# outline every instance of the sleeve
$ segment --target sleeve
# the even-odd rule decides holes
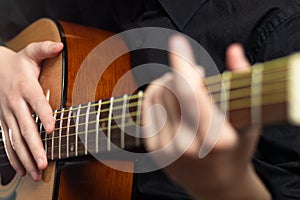
[[[257,173],[270,191],[274,200],[291,199],[300,199],[300,127],[288,125],[282,125],[263,129],[262,135],[258,144],[257,150],[253,159],[253,163]],[[289,7],[279,12],[273,13],[272,16],[260,22],[258,26],[254,30],[247,46],[247,52],[252,63],[258,62],[262,62],[291,54],[300,51],[300,6],[295,3]]]

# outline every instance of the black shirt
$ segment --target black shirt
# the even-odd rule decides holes
[[[249,59],[251,63],[261,62],[288,55],[300,49],[300,1],[293,0],[289,1],[256,1],[234,0],[220,1],[206,0],[191,0],[187,1],[175,0],[159,0],[146,3],[139,8],[140,13],[134,13],[135,19],[123,15],[120,19],[122,28],[133,27],[155,26],[164,27],[177,30],[191,37],[201,44],[211,55],[221,72],[225,69],[225,53],[226,49],[231,43],[238,42],[244,45]],[[300,199],[300,128],[291,126],[276,126],[264,129],[255,154],[253,160],[256,171],[271,192],[274,199]],[[159,195],[164,195],[164,199],[172,199],[176,198],[180,199],[189,198],[188,196],[184,197],[178,188],[170,189],[171,182],[168,187],[158,182],[164,179],[158,171],[151,174],[138,177],[138,190],[143,193],[146,193],[154,198],[159,198]],[[133,58],[133,64],[138,64],[157,61],[157,57],[161,57],[162,52],[154,53],[154,50],[148,50],[144,55],[138,54]],[[154,79],[157,75],[153,69],[144,69],[149,71],[146,73]],[[166,192],[162,192],[163,189],[173,191],[173,195],[171,198]]]

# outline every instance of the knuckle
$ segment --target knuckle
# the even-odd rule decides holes
[[[18,96],[14,95],[10,95],[6,97],[6,99],[8,107],[12,108],[16,107],[19,103],[19,99]]]
[[[31,129],[23,128],[25,129],[21,129],[21,134],[23,138],[28,139],[30,138],[31,134],[33,131],[29,130]]]
[[[51,43],[50,41],[44,41],[43,43],[42,41],[41,48],[41,49],[45,51],[49,50],[49,47]]]
[[[44,99],[40,98],[38,98],[35,100],[34,101],[31,106],[34,111],[35,109],[35,111],[42,107],[45,107],[45,103]]]

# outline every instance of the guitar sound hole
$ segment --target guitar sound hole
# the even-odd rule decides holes
[[[12,180],[16,173],[9,163],[9,161],[7,157],[3,155],[6,155],[4,148],[0,149],[0,165],[1,183],[3,185],[7,185]],[[4,146],[3,144],[2,142],[2,146]]]
[[[7,185],[14,177],[16,173],[12,167],[8,166],[3,166],[5,167],[0,167],[1,175],[1,184],[3,185]]]

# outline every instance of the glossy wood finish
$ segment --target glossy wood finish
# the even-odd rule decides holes
[[[60,22],[65,33],[68,56],[68,90],[66,106],[70,106],[97,100],[110,98],[113,95],[121,95],[129,92],[135,90],[135,84],[134,80],[131,76],[122,83],[123,87],[119,88],[117,92],[113,94],[114,87],[123,74],[130,70],[130,63],[129,54],[124,55],[112,63],[103,74],[99,82],[90,82],[91,75],[99,73],[99,69],[106,67],[101,65],[101,60],[105,59],[105,55],[99,55],[94,59],[89,60],[88,64],[95,67],[88,71],[78,79],[77,75],[82,63],[92,49],[108,37],[112,35],[112,33],[92,28],[85,27],[75,24]],[[59,200],[68,199],[88,199],[122,199],[126,200],[131,198],[132,180],[132,174],[118,171],[108,167],[97,161],[92,161],[78,165],[72,165],[62,168],[59,195]],[[108,55],[111,51],[115,51],[119,48],[126,48],[126,45],[120,40],[117,46],[113,46],[107,50]],[[129,162],[110,161],[116,162],[129,170],[133,170],[133,164]],[[80,82],[79,87],[80,95],[74,95],[73,91],[74,89],[75,80]],[[98,91],[92,91],[94,86]]]
[[[28,43],[48,40],[57,41],[65,40],[65,56],[60,55],[56,58],[47,60],[43,64],[42,71],[40,77],[40,82],[46,94],[49,89],[50,93],[50,103],[53,109],[58,109],[64,106],[70,106],[97,100],[109,98],[112,94],[117,95],[121,95],[135,90],[135,83],[131,75],[122,81],[122,87],[114,91],[114,86],[118,81],[120,77],[130,69],[129,54],[122,56],[114,62],[107,68],[98,83],[90,82],[90,75],[98,72],[104,67],[98,61],[105,58],[105,54],[97,56],[95,62],[89,61],[91,65],[96,67],[95,71],[89,71],[78,81],[83,84],[78,87],[80,91],[80,95],[74,95],[73,90],[78,71],[83,61],[91,50],[105,39],[113,34],[108,32],[64,22],[60,22],[65,38],[61,38],[57,24],[49,19],[41,19],[27,28],[15,38],[7,43],[7,46],[16,51],[22,50]],[[132,173],[121,172],[108,167],[93,159],[85,161],[67,162],[65,166],[61,167],[61,171],[58,195],[58,199],[62,200],[69,199],[130,199],[132,187]],[[55,162],[51,162],[48,168],[44,173],[43,182],[35,183],[28,177],[20,179],[16,176],[19,185],[18,194],[18,199],[52,199],[54,184],[55,166]],[[6,191],[14,192],[16,184],[9,184],[6,186],[0,186],[0,197],[6,198],[11,194]],[[121,166],[128,171],[133,171],[133,163],[129,162],[113,161],[109,161]],[[127,48],[121,39],[110,51],[114,51],[113,48]],[[90,91],[90,87],[95,87],[98,91]],[[63,92],[62,87],[67,87],[67,93]],[[67,68],[62,68],[65,63]],[[68,94],[63,97],[62,94]],[[108,55],[111,52],[107,51]],[[89,83],[95,86],[88,85]]]

